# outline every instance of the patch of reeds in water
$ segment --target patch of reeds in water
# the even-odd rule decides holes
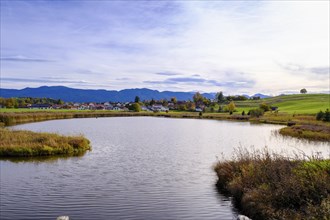
[[[28,131],[11,130],[3,128],[0,128],[0,157],[24,157],[41,156],[64,155],[80,155],[87,151],[91,149],[89,140],[81,136],[64,136],[56,134],[46,133],[39,133]]]
[[[325,125],[314,124],[296,125],[288,127],[283,128],[280,130],[280,134],[293,137],[303,138],[312,140],[325,141],[330,141],[330,126],[326,123],[323,124]]]
[[[267,150],[250,152],[245,149],[239,148],[236,152],[232,160],[226,160],[220,161],[215,165],[214,169],[217,174],[218,178],[217,186],[220,192],[226,193],[232,196],[237,207],[246,215],[255,220],[264,219],[330,219],[330,159],[323,159],[319,156],[308,157],[305,155],[297,155],[293,158],[275,153],[272,153]]]

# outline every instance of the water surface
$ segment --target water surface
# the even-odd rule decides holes
[[[1,170],[0,191],[1,198],[0,205],[1,209],[0,219],[55,219],[60,215],[69,215],[71,220],[78,219],[196,219],[235,219],[237,213],[229,199],[218,193],[215,187],[216,177],[211,167],[216,161],[216,157],[222,154],[230,159],[234,148],[239,146],[251,148],[260,148],[267,146],[272,149],[291,151],[297,149],[307,152],[322,152],[324,156],[329,156],[329,143],[306,142],[291,138],[285,138],[275,133],[283,126],[273,125],[252,125],[246,122],[231,122],[211,120],[185,119],[171,119],[147,117],[123,117],[121,118],[98,118],[57,120],[13,126],[13,129],[25,129],[34,131],[55,132],[62,134],[83,134],[90,140],[93,150],[80,157],[58,158],[11,161],[5,160],[0,161]]]

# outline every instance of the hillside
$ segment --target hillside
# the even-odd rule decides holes
[[[25,88],[20,90],[12,89],[0,89],[0,96],[5,98],[16,97],[44,97],[56,99],[60,99],[67,102],[104,102],[108,101],[115,102],[123,102],[134,101],[135,97],[139,96],[141,100],[149,100],[153,99],[157,100],[164,99],[170,100],[172,97],[176,97],[178,101],[179,100],[192,100],[194,93],[192,92],[176,92],[166,91],[160,92],[156,90],[152,90],[144,88],[140,89],[127,89],[119,91],[111,90],[102,90],[78,89],[70,88],[62,86],[44,86],[37,88]],[[205,93],[202,95],[210,99],[213,99],[215,95],[214,93]]]
[[[314,114],[321,110],[330,109],[330,94],[296,94],[294,95],[283,95],[264,99],[260,100],[255,100],[239,101],[235,102],[236,106],[240,109],[247,109],[256,108],[263,102],[264,102],[272,106],[277,106],[280,112],[294,113],[301,114]]]

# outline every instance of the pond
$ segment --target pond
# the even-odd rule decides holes
[[[266,146],[270,149],[289,152],[301,150],[308,154],[320,152],[326,157],[330,155],[329,143],[307,142],[281,136],[276,133],[282,126],[277,125],[255,124],[244,122],[234,122],[211,120],[187,119],[170,119],[150,117],[119,117],[117,118],[99,118],[56,120],[15,126],[11,129],[19,129],[48,132],[54,132],[67,135],[73,135],[82,134],[90,140],[93,150],[80,157],[70,157],[24,160],[1,160],[0,219],[54,219],[61,215],[69,215],[71,220],[96,219],[203,219],[236,219],[237,211],[233,206],[230,199],[218,193],[215,184],[217,179],[212,167],[217,160],[222,155],[227,158],[231,158],[234,148],[238,147],[255,148],[262,148]]]

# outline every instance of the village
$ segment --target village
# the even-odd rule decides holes
[[[28,104],[25,106],[20,106],[17,108],[40,109],[58,109],[79,110],[100,110],[123,111],[139,111],[162,112],[167,112],[171,110],[187,110],[192,111],[201,112],[207,107],[203,104],[197,105],[193,102],[189,101],[179,101],[175,103],[174,102],[160,101],[154,101],[154,103],[150,102],[139,102],[140,108],[137,110],[132,107],[138,103],[134,102],[111,102],[97,103],[93,102],[83,103],[75,103],[53,104]]]

